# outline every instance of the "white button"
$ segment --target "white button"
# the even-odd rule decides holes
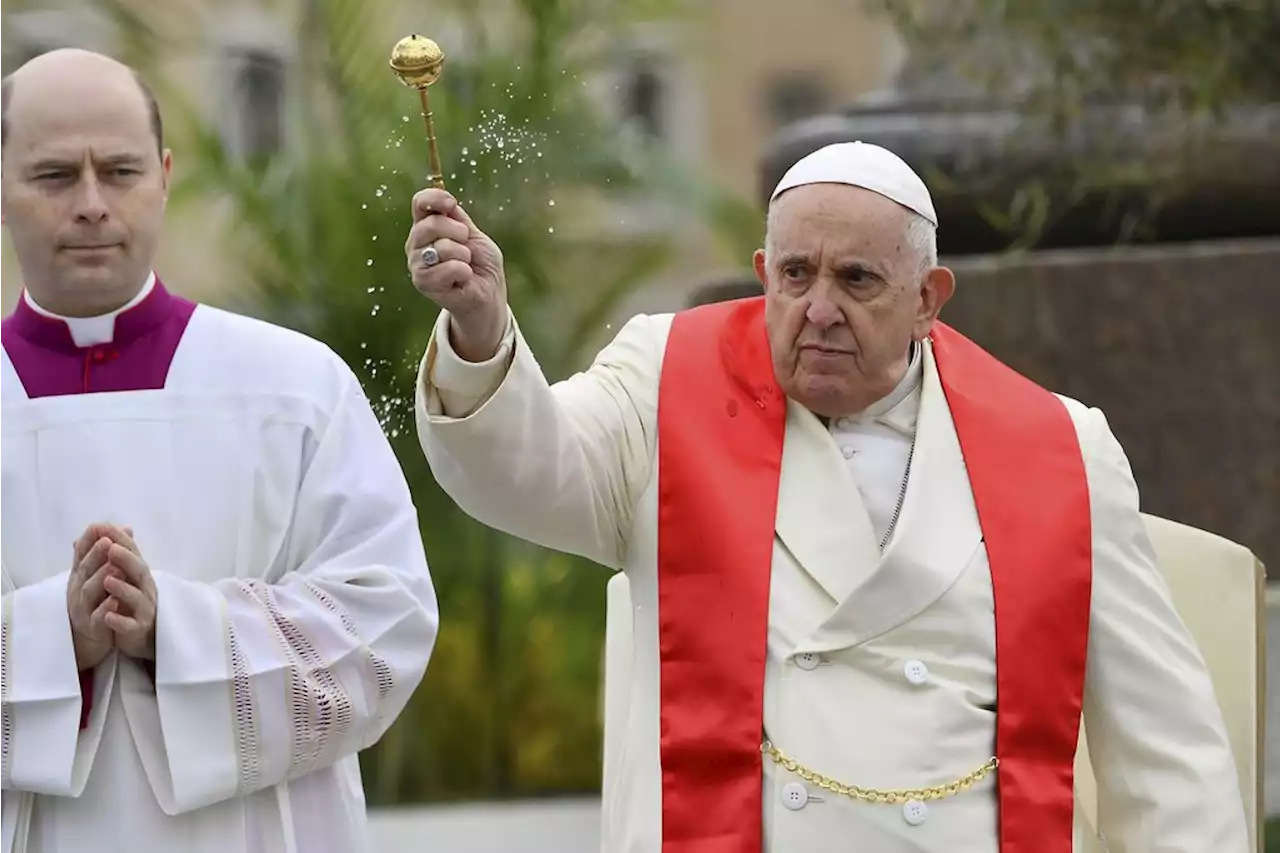
[[[783,788],[782,795],[782,801],[785,807],[790,810],[796,811],[805,807],[809,800],[809,796],[806,788],[802,785],[798,783],[790,783]]]
[[[852,423],[850,419],[846,417],[843,417],[836,419],[835,424],[838,429],[847,429],[851,427]]]
[[[845,459],[852,459],[855,454],[854,448],[846,445],[847,446],[842,446],[841,451]]]
[[[902,809],[903,817],[906,823],[912,826],[918,826],[924,823],[927,817],[928,808],[923,801],[913,799],[907,802]]]
[[[924,663],[918,660],[909,660],[904,667],[904,674],[909,683],[916,685],[924,685],[928,680],[928,668]]]
[[[799,668],[805,671],[812,671],[820,664],[820,656],[812,653],[803,653],[795,657],[796,664]]]

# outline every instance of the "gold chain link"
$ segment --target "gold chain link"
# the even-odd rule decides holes
[[[814,772],[786,755],[766,739],[762,744],[761,751],[777,764],[818,788],[863,802],[882,804],[901,804],[912,800],[931,801],[955,795],[968,789],[996,770],[999,760],[994,756],[982,766],[961,778],[946,784],[927,788],[895,790],[882,790],[846,785]]]

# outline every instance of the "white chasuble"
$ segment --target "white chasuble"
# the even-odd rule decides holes
[[[3,326],[3,723],[4,853],[363,851],[367,849],[364,798],[356,753],[377,741],[401,711],[424,675],[436,635],[439,612],[405,478],[353,373],[324,345],[287,330],[177,299],[158,284],[89,347],[65,322],[45,316],[24,301]],[[76,538],[97,521],[131,526],[158,590],[154,665],[113,652],[91,673],[76,672],[65,593]]]

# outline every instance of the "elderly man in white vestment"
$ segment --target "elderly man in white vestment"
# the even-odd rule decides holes
[[[604,808],[604,849],[610,853],[803,853],[854,849],[885,853],[1246,853],[1249,838],[1232,752],[1204,662],[1172,604],[1139,515],[1138,493],[1125,456],[1100,411],[1040,389],[937,320],[956,282],[936,258],[936,215],[926,185],[902,160],[881,147],[849,142],[823,148],[796,163],[772,193],[764,248],[753,258],[763,297],[631,320],[583,373],[549,385],[507,306],[500,251],[447,192],[430,188],[415,195],[406,255],[414,286],[443,308],[422,362],[417,399],[418,435],[436,478],[463,509],[486,524],[627,572],[631,590],[633,649],[615,780]],[[1099,789],[1098,827],[1078,807],[1071,771],[1083,717]]]
[[[357,753],[379,740],[422,680],[434,643],[439,615],[414,509],[404,477],[353,372],[326,346],[294,332],[187,301],[170,293],[151,270],[168,194],[171,165],[155,100],[130,69],[98,54],[64,49],[34,58],[4,81],[3,213],[22,272],[24,290],[3,331],[3,853],[350,853],[366,849],[365,807]]]

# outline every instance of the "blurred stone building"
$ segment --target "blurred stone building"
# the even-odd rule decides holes
[[[890,27],[862,10],[861,4],[823,0],[796,0],[783,4],[759,0],[696,0],[673,20],[635,24],[613,51],[616,62],[591,84],[607,114],[629,124],[682,163],[741,197],[753,198],[758,182],[757,164],[763,140],[789,122],[831,109],[884,83],[901,63],[901,48]],[[290,133],[288,105],[301,86],[296,74],[300,23],[308,0],[113,0],[165,34],[165,52],[156,65],[222,129],[227,149],[239,155],[262,153],[299,142]],[[3,65],[6,73],[34,55],[60,46],[79,46],[119,55],[127,40],[99,0],[11,0],[3,8]],[[159,262],[174,287],[189,296],[214,301],[240,279],[220,237],[226,214],[216,199],[199,199],[172,207]],[[621,212],[613,229],[673,229],[680,245],[679,276],[656,283],[628,309],[668,307],[683,300],[693,287],[722,268],[743,266],[716,254],[705,234],[663,208],[634,204]],[[380,21],[388,48],[401,36],[417,30],[438,40],[453,57],[465,50],[455,2],[392,0],[393,13]],[[3,256],[3,310],[9,312],[21,288],[7,236]],[[484,2],[485,26],[502,27],[501,2]],[[175,149],[175,170],[182,170],[184,151]]]

